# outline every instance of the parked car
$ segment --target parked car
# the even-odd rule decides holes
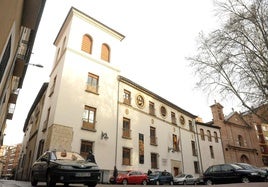
[[[262,180],[260,181],[266,181],[264,182],[268,181],[268,172],[265,171],[255,166],[251,165],[247,163],[236,163],[234,164],[238,165],[244,169],[247,169],[255,171],[259,173],[260,176],[261,174]]]
[[[174,180],[174,184],[185,184],[183,185],[190,184],[198,184],[199,182],[199,178],[193,177],[193,175],[189,174],[182,174],[175,176],[173,180]]]
[[[235,164],[220,164],[218,165],[213,165],[208,168],[203,174],[202,179],[203,182],[208,185],[215,184],[234,183],[239,182],[246,183],[251,182],[262,181],[263,179],[259,173],[253,170],[243,169],[242,167]]]
[[[96,163],[89,162],[85,160],[82,156],[77,153],[73,152],[69,152],[63,151],[64,152],[54,151],[47,151],[33,163],[31,170],[31,182],[32,186],[36,186],[38,182],[46,182],[48,187],[54,187],[58,183],[63,183],[67,186],[69,183],[80,184],[85,184],[90,187],[96,186],[100,179],[100,172],[99,168]]]
[[[125,184],[123,185],[130,184],[141,184],[146,185],[148,182],[148,178],[147,174],[144,173],[140,171],[128,171],[125,173],[119,173],[116,179],[116,183],[119,184]]]
[[[112,184],[116,184],[116,181],[114,176],[111,176],[109,179],[109,183]]]
[[[148,176],[149,178],[149,184],[154,184],[158,185],[163,184],[168,184],[173,185],[174,181],[173,183],[173,176],[170,172],[164,171],[156,171],[152,173]]]
[[[261,167],[258,169],[260,169],[267,172],[268,174],[268,167]]]

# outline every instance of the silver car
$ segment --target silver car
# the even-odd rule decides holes
[[[174,177],[174,184],[185,184],[183,185],[190,184],[197,184],[199,180],[199,178],[197,178],[190,174],[181,174]]]

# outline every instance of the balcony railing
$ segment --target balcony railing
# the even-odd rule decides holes
[[[176,124],[175,125],[177,124],[177,119],[174,117],[172,117],[171,120],[172,124]]]
[[[153,136],[150,136],[150,144],[153,145],[158,145],[157,142],[157,137]]]
[[[16,105],[12,103],[10,103],[9,106],[7,116],[6,118],[10,120],[12,120],[15,109],[15,107]]]
[[[18,97],[18,93],[14,92],[12,94],[11,92],[9,99],[9,103],[11,103],[16,104],[16,102]]]
[[[131,104],[131,100],[126,98],[124,98],[123,103],[129,105]]]
[[[98,86],[93,86],[89,84],[87,84],[86,89],[86,91],[96,93],[98,93]]]
[[[155,108],[151,107],[149,107],[149,114],[155,116]]]
[[[125,138],[131,138],[131,130],[127,128],[123,128],[123,130],[122,137]]]
[[[83,120],[83,124],[82,128],[88,130],[95,131],[95,124],[96,122],[95,121],[92,123],[84,121]]]

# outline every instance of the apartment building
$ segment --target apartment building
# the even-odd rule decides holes
[[[45,0],[1,0],[0,5],[0,15],[1,21],[0,34],[0,145],[3,144],[4,133],[6,126],[6,120],[12,120],[15,109],[19,91],[22,87],[27,68],[28,63],[30,59],[32,49],[40,20],[45,3]]]
[[[1,158],[2,168],[1,173],[1,177],[4,178],[8,179],[16,177],[15,176],[15,175],[19,161],[19,160],[21,149],[22,144],[16,144],[18,145],[10,146],[1,146],[1,154],[2,152]]]
[[[90,149],[94,152],[97,163],[103,172],[102,181],[107,183],[115,165],[120,170],[138,169],[145,172],[149,169],[154,170],[168,170],[174,175],[185,172],[199,176],[201,163],[205,159],[201,159],[196,126],[196,116],[136,83],[120,75],[120,69],[113,64],[113,54],[120,53],[120,44],[124,38],[123,35],[75,8],[71,8],[55,40],[56,52],[54,63],[47,88],[41,91],[28,115],[24,128],[25,137],[23,141],[23,158],[20,162],[31,164],[43,151],[56,149],[75,151],[86,157]],[[217,153],[213,159],[223,162],[222,157],[217,155],[221,153],[221,143],[214,146]],[[22,176],[27,179],[30,174],[28,167],[20,165]],[[208,157],[205,164],[211,163]],[[215,130],[219,139],[221,134]]]
[[[36,143],[37,145],[37,139],[38,131],[40,127],[40,123],[41,115],[43,111],[43,107],[45,98],[46,90],[47,92],[48,83],[44,83],[40,89],[32,105],[25,121],[23,129],[24,135],[21,150],[20,163],[18,166],[16,175],[16,179],[25,180],[26,180],[30,179],[30,175],[31,167],[34,161],[41,155],[43,150],[41,146],[42,146],[42,139],[40,143],[39,141],[40,149],[36,150],[37,148]],[[34,157],[33,155],[35,151],[37,151],[37,155]]]
[[[223,110],[223,106],[219,103],[215,102],[211,107],[213,118],[213,123],[221,128],[221,135],[222,143],[224,158],[226,163],[241,162],[245,162],[257,166],[263,166],[262,156],[258,138],[257,137],[257,133],[253,123],[248,121],[245,115],[239,113],[234,111],[225,117]]]

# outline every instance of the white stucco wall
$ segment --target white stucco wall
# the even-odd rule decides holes
[[[203,172],[210,166],[212,165],[225,163],[222,147],[222,143],[220,133],[220,129],[216,128],[202,125],[197,125],[197,129],[199,141],[199,149],[201,157],[203,169]],[[201,140],[200,131],[200,129],[203,129],[204,131],[205,136],[205,140]],[[207,130],[211,131],[212,141],[208,141]],[[211,158],[211,155],[209,146],[213,146],[214,158]],[[214,132],[216,132],[218,136],[218,142],[215,142],[215,139]]]

